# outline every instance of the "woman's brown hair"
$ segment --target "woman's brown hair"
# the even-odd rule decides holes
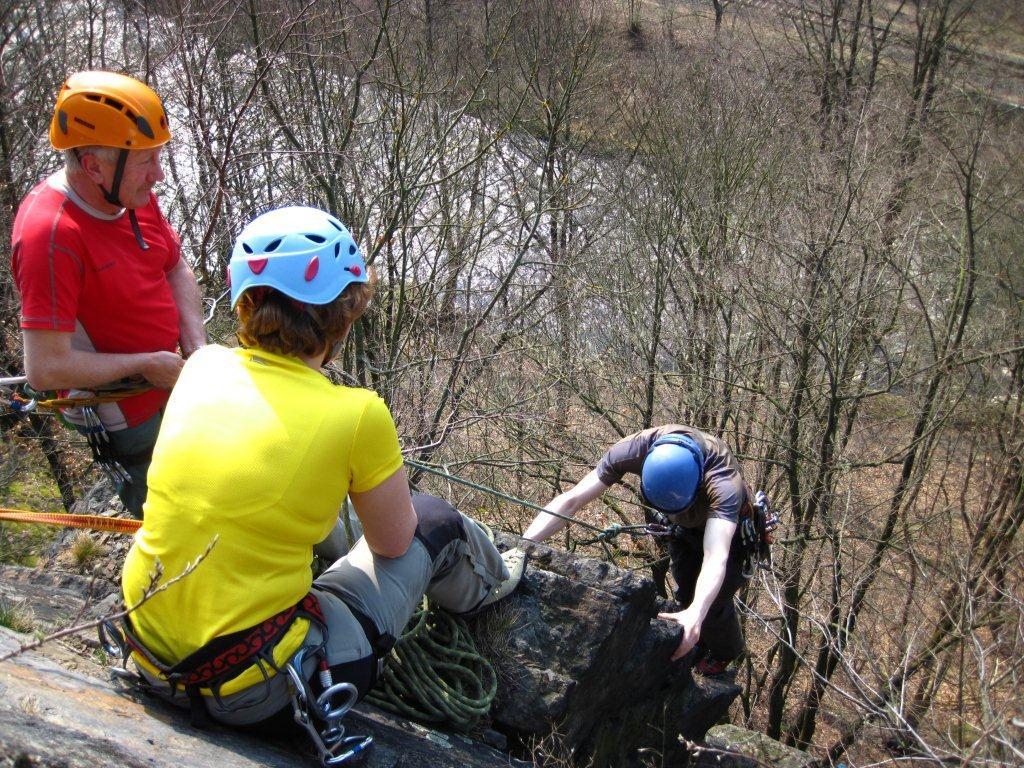
[[[334,301],[323,305],[316,305],[299,302],[272,288],[260,287],[247,290],[238,300],[237,309],[240,322],[238,337],[244,346],[263,349],[281,355],[311,357],[322,353],[344,338],[354,322],[364,313],[375,291],[376,277],[372,269],[368,271],[369,282],[349,284]]]

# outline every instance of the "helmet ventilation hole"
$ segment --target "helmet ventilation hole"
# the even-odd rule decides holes
[[[334,250],[334,256],[336,260],[339,257],[340,253],[340,243],[335,243]]]
[[[326,238],[320,235],[314,234],[306,234],[305,237],[314,243],[321,244],[325,242]]]
[[[248,254],[252,254],[254,252],[252,248],[246,243],[243,242],[242,245],[243,250]]]
[[[349,249],[349,255],[355,255],[355,254],[357,250],[356,246],[354,244],[350,244]]]
[[[143,117],[139,116],[139,117],[134,118],[137,126],[140,132],[150,139],[155,139],[155,135],[147,120]]]
[[[271,252],[276,251],[281,244],[282,240],[281,238],[277,238],[269,243],[264,249],[264,252]]]

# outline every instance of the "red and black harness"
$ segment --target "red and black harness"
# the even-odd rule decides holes
[[[394,643],[390,635],[381,634],[372,621],[360,612],[350,608],[366,635],[373,650],[370,656],[333,668],[329,667],[324,652],[327,639],[326,621],[316,596],[311,592],[297,603],[253,627],[216,638],[174,665],[166,665],[154,656],[137,637],[127,616],[118,628],[108,621],[100,625],[100,640],[104,647],[127,663],[130,650],[148,661],[168,685],[172,696],[182,688],[189,699],[193,726],[203,728],[211,720],[201,690],[207,688],[221,707],[220,689],[226,683],[254,665],[262,672],[264,687],[264,701],[271,695],[268,669],[285,676],[289,683],[294,720],[309,735],[325,768],[336,768],[362,756],[372,747],[373,737],[357,735],[346,736],[342,720],[351,707],[372,687],[383,659]],[[280,667],[273,658],[274,648],[298,618],[305,618],[320,629],[322,641],[316,647],[302,646]],[[319,693],[311,688],[304,672],[304,661],[311,655],[319,655]],[[334,683],[332,668],[346,679]]]
[[[175,664],[168,666],[155,657],[138,638],[131,624],[130,617],[126,616],[119,628],[126,647],[146,660],[168,684],[172,694],[182,688],[190,700],[193,726],[202,727],[210,723],[200,690],[207,687],[220,704],[220,688],[253,665],[261,671],[265,682],[270,679],[268,669],[282,673],[273,657],[274,648],[298,618],[304,618],[321,628],[322,636],[326,638],[326,622],[318,601],[314,593],[308,593],[296,604],[270,617],[256,626],[217,637]],[[111,628],[106,626],[103,630],[109,634]]]

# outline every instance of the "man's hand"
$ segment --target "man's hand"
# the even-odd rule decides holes
[[[168,390],[172,389],[184,364],[184,359],[174,352],[164,351],[158,351],[148,355],[147,361],[141,372],[148,382],[158,388]]]
[[[52,330],[24,329],[23,333],[25,366],[29,382],[36,390],[65,389],[92,389],[140,375],[155,387],[170,390],[176,381],[184,362],[178,354],[168,351],[129,353],[105,353],[73,349],[71,343],[72,333]]]
[[[700,638],[701,620],[699,614],[691,608],[679,612],[671,613],[659,613],[658,618],[663,620],[672,621],[679,625],[681,629],[681,639],[677,648],[671,657],[671,661],[675,661],[685,656],[696,644]]]

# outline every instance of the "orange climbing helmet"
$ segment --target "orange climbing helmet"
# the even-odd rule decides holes
[[[125,150],[148,149],[165,145],[171,138],[167,117],[160,98],[149,86],[131,77],[108,71],[86,71],[73,74],[67,79],[58,95],[50,128],[51,145],[58,150],[67,150],[85,146],[106,146]]]

